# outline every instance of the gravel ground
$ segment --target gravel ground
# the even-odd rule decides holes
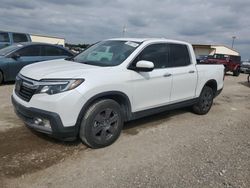
[[[14,84],[0,86],[0,183],[0,187],[99,187],[226,187],[250,187],[250,85],[246,81],[246,77],[243,73],[240,77],[226,76],[225,85],[222,94],[215,99],[214,104],[210,112],[204,116],[195,115],[188,109],[181,109],[152,116],[131,122],[126,124],[122,134],[118,141],[111,146],[103,149],[94,150],[87,148],[78,141],[67,143],[57,141],[41,134],[35,133],[24,127],[22,122],[17,118],[13,112],[10,101],[10,95]]]

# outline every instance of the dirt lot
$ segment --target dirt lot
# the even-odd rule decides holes
[[[246,83],[246,74],[237,78],[230,75],[226,76],[224,91],[215,101],[210,113],[204,116],[197,116],[188,109],[182,109],[164,113],[135,121],[126,124],[121,137],[116,143],[109,147],[97,150],[88,149],[78,141],[69,143],[60,142],[43,135],[28,130],[13,112],[10,101],[11,92],[14,84],[8,84],[0,87],[0,187],[246,187],[250,187],[250,84]]]

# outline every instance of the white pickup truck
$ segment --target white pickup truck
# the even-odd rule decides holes
[[[97,43],[73,58],[68,59],[54,60],[27,66],[22,69],[16,79],[16,84],[13,92],[12,101],[16,112],[24,121],[28,127],[63,140],[71,140],[79,137],[88,147],[99,148],[112,144],[120,135],[124,122],[172,109],[188,106],[192,106],[194,112],[201,115],[205,114],[210,110],[214,98],[223,90],[224,70],[223,65],[197,65],[195,55],[192,46],[188,43],[179,41],[163,39],[148,39],[121,38],[105,40]],[[109,58],[93,57],[96,53]],[[108,47],[109,50],[102,51]]]

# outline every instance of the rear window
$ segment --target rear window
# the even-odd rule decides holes
[[[216,59],[225,60],[230,60],[236,63],[240,63],[241,59],[241,56],[228,55],[224,54],[214,54],[212,58]]]
[[[71,54],[65,50],[58,47],[52,46],[43,46],[42,55],[45,56],[72,56],[72,54]]]
[[[10,42],[8,33],[0,33],[0,42]]]
[[[15,43],[24,42],[28,42],[28,38],[26,34],[13,33],[13,40]]]
[[[24,48],[19,50],[17,53],[21,56],[40,56],[40,46],[31,45],[33,46],[24,47]]]
[[[169,63],[171,67],[175,67],[186,66],[190,64],[191,64],[190,56],[189,53],[188,49],[186,45],[178,44],[169,44],[169,58],[170,62]]]
[[[233,62],[235,62],[240,63],[241,61],[241,56],[232,56],[230,57]]]
[[[19,44],[17,45],[13,45],[6,47],[2,49],[0,49],[0,55],[3,56],[4,56],[19,49],[23,47],[23,45]]]

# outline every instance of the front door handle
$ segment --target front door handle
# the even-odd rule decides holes
[[[165,77],[169,77],[173,74],[167,73],[166,73],[162,76]]]
[[[187,73],[195,73],[195,71],[193,70],[191,70]]]

